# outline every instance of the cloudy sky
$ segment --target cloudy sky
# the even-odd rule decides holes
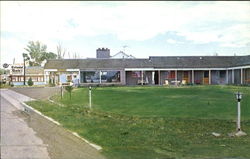
[[[225,1],[219,2],[187,2],[183,1],[155,2],[131,2],[124,1],[120,2],[97,2],[65,2],[38,2],[34,1],[28,2],[1,2],[1,63],[12,63],[14,57],[17,62],[21,62],[24,49],[29,41],[39,41],[48,46],[48,51],[55,52],[57,44],[60,43],[72,54],[77,53],[80,58],[95,57],[95,50],[99,47],[106,47],[110,49],[112,55],[122,50],[124,45],[128,46],[125,50],[126,54],[131,54],[138,58],[146,58],[150,56],[214,55],[216,52],[220,55],[250,55],[250,1],[236,2]],[[69,58],[67,53],[66,58]]]

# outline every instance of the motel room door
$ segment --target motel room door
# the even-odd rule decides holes
[[[184,79],[187,84],[189,81],[189,75],[188,77],[189,72],[188,71],[184,71],[183,74],[183,81]]]
[[[209,71],[204,71],[203,84],[209,84]]]
[[[158,71],[155,71],[154,77],[155,85],[158,85],[159,83],[159,76]]]

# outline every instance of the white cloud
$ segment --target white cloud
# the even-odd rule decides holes
[[[229,2],[225,1],[219,2],[163,2],[106,2],[51,2],[47,1],[41,2],[36,1],[28,2],[10,2],[1,2],[1,32],[11,33],[21,35],[20,39],[26,42],[30,40],[39,40],[47,44],[53,50],[56,46],[57,41],[71,41],[77,36],[93,36],[105,34],[111,34],[116,36],[121,40],[136,40],[143,41],[154,37],[159,34],[173,31],[185,37],[186,39],[198,44],[214,42],[218,42],[223,47],[243,47],[250,43],[250,18],[250,2]],[[169,43],[174,42],[170,40]]]
[[[177,41],[172,39],[168,39],[167,42],[168,43],[172,44],[176,44],[177,42]]]

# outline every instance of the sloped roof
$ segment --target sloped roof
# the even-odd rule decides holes
[[[99,69],[97,68],[104,69],[110,69],[114,68],[115,69],[132,68],[136,68],[153,67],[152,62],[151,62],[147,59],[63,59],[61,60],[50,60],[45,64],[44,68],[47,69],[75,69],[73,68],[80,69],[87,69],[85,68],[92,69]]]
[[[68,59],[54,60],[50,60],[45,64],[44,68],[47,69],[75,69],[73,68],[80,69],[112,69],[135,68],[225,68],[230,67],[250,65],[250,56],[152,56],[147,59]]]
[[[31,67],[26,67],[26,71],[25,69],[26,73],[27,74],[44,74],[44,68],[39,66],[31,66],[33,67],[29,66]]]

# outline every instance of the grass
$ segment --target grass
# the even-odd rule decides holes
[[[162,87],[98,87],[93,90],[93,109],[90,113],[87,108],[88,104],[88,90],[85,88],[75,89],[72,93],[71,101],[67,93],[61,101],[60,96],[52,97],[56,101],[65,105],[64,107],[45,101],[34,101],[27,103],[47,115],[62,123],[64,127],[76,132],[85,138],[103,147],[103,152],[108,158],[121,159],[128,159],[177,158],[250,158],[250,88],[248,87],[224,86],[193,86],[191,87],[170,88]],[[236,126],[235,122],[236,114],[236,101],[233,93],[239,90],[244,93],[242,104],[242,126],[244,131],[249,134],[248,136],[240,137],[229,137],[227,134],[235,131]],[[217,138],[211,135],[212,132],[217,132],[223,135]]]

